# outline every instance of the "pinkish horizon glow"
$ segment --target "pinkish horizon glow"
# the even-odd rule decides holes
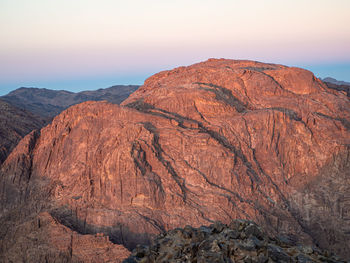
[[[124,84],[141,84],[146,77],[159,71],[202,61],[211,57],[254,60],[306,67],[320,76],[325,77],[327,66],[331,75],[342,80],[350,81],[350,28],[350,0],[288,0],[284,1],[274,0],[231,1],[227,0],[186,0],[171,1],[151,0],[147,1],[137,0],[124,1],[114,0],[74,0],[49,1],[41,0],[1,0],[0,5],[0,90],[2,95],[8,89],[29,85],[51,88],[74,89],[85,88],[101,88],[101,85]]]

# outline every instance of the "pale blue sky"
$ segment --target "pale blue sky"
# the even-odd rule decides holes
[[[306,67],[322,78],[329,75],[341,80],[350,81],[350,0],[252,0],[248,1],[238,0],[179,0],[175,1],[157,0],[131,0],[127,1],[111,0],[62,0],[58,1],[38,0],[0,0],[0,95],[20,86],[30,86],[76,90],[102,88],[115,84],[142,84],[145,78],[156,72],[182,65],[187,65],[215,57],[239,59],[248,59]]]

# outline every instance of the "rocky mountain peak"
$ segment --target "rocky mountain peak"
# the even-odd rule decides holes
[[[33,216],[38,212],[47,212],[62,225],[80,234],[104,233],[114,243],[133,249],[138,244],[150,244],[152,237],[171,229],[190,225],[197,227],[219,221],[228,224],[235,218],[254,220],[273,236],[284,235],[293,240],[331,250],[344,258],[349,258],[350,178],[349,152],[350,138],[349,126],[350,108],[348,97],[342,92],[328,87],[307,70],[251,61],[212,59],[205,62],[158,73],[150,78],[120,106],[102,102],[89,102],[68,108],[43,129],[29,155],[20,146],[14,150],[2,167],[0,174],[0,208],[3,215],[19,207]],[[1,236],[5,241],[17,227],[13,227]],[[19,161],[24,155],[27,161]]]

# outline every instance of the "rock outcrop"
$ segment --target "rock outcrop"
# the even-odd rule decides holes
[[[26,221],[22,222],[18,222],[18,217],[12,218],[6,222],[6,225],[1,228],[2,232],[7,226],[7,231],[2,233],[1,247],[2,255],[0,262],[34,262],[38,263],[43,262],[86,262],[93,263],[110,262],[117,263],[122,262],[122,259],[127,257],[131,254],[127,249],[120,245],[116,245],[109,241],[109,238],[101,233],[94,235],[82,235],[62,225],[49,214],[47,212],[43,212],[32,218],[28,217]]]
[[[250,61],[214,60],[159,73],[150,78],[120,106],[102,102],[87,102],[69,108],[54,119],[39,135],[31,134],[18,145],[2,166],[0,183],[1,213],[2,217],[19,207],[31,214],[46,211],[61,224],[81,234],[105,233],[113,243],[122,244],[131,250],[138,244],[147,244],[156,235],[170,229],[190,224],[194,227],[218,221],[228,223],[234,218],[252,219],[273,235],[281,234],[296,240],[328,249],[346,258],[350,258],[350,167],[349,156],[350,134],[350,106],[348,98],[343,92],[330,89],[310,72],[302,69]]]
[[[152,242],[152,246],[138,246],[124,263],[152,262],[196,262],[200,263],[229,262],[257,262],[261,263],[270,262],[328,262],[330,263],[343,262],[331,255],[326,251],[321,251],[318,247],[305,246],[298,244],[294,241],[282,236],[278,237],[270,237],[263,230],[263,229],[251,221],[241,220],[234,220],[228,226],[219,222],[216,222],[209,226],[203,226],[196,228],[187,225],[184,229],[178,228],[160,235]]]

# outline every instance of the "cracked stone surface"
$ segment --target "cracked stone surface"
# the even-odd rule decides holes
[[[202,226],[198,228],[194,228],[188,225],[183,228],[177,228],[161,234],[154,239],[151,246],[137,246],[133,251],[132,255],[123,262],[125,263],[152,262],[198,262],[202,263],[223,262],[255,262],[259,263],[272,262],[329,262],[331,263],[344,262],[331,255],[328,251],[322,251],[316,247],[306,246],[298,244],[284,236],[271,237],[260,227],[252,221],[244,220],[234,220],[228,225],[217,222],[208,226]]]
[[[46,211],[62,225],[80,234],[104,233],[113,242],[131,249],[138,244],[149,244],[152,237],[167,230],[188,225],[196,227],[217,221],[228,223],[234,218],[252,219],[273,235],[282,234],[307,244],[316,244],[346,258],[350,258],[350,184],[349,180],[350,104],[346,93],[329,88],[310,72],[302,69],[256,62],[212,59],[205,62],[156,74],[119,106],[103,102],[87,102],[71,107],[63,112],[38,134],[33,133],[25,137],[2,165],[0,181],[1,215],[5,216],[15,209],[22,209],[24,216]]]

